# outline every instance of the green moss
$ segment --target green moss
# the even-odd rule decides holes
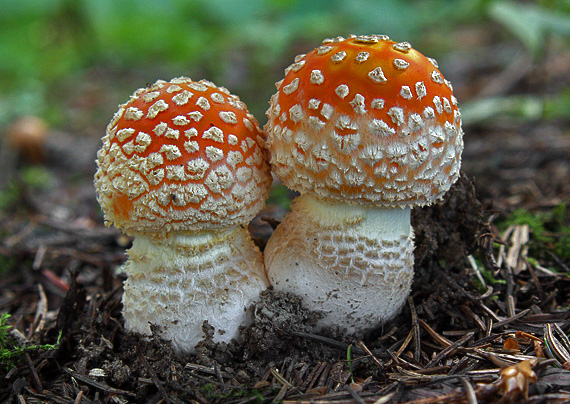
[[[502,279],[498,279],[494,277],[493,271],[489,270],[483,269],[480,270],[480,271],[485,281],[488,285],[503,284],[507,284],[506,280]]]
[[[214,385],[211,383],[205,383],[200,389],[201,394],[205,396],[206,397],[211,397],[213,393],[214,389]]]
[[[20,359],[23,354],[39,350],[45,351],[58,349],[61,336],[61,331],[58,337],[56,344],[30,345],[20,346],[9,334],[12,327],[8,322],[11,314],[3,313],[0,317],[0,366],[10,370]]]
[[[507,284],[506,280],[502,279],[497,279],[494,275],[493,271],[486,269],[484,265],[477,259],[476,262],[480,273],[482,277],[486,284],[486,285],[491,286],[499,284]],[[481,283],[481,282],[477,277],[473,277],[471,281],[480,293],[484,294],[487,290],[487,287]]]
[[[533,257],[539,259],[550,259],[548,252],[550,252],[562,260],[570,260],[570,208],[564,204],[560,204],[548,211],[531,212],[525,209],[516,209],[509,217],[498,223],[499,228],[504,229],[512,225],[528,225],[530,230],[529,251],[529,257]]]

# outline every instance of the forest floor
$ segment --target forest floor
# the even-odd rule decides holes
[[[16,160],[12,179],[2,192],[6,201],[0,216],[0,312],[11,314],[1,320],[0,334],[0,402],[17,403],[51,402],[55,403],[148,402],[247,403],[251,402],[418,403],[570,402],[570,213],[570,123],[566,120],[523,120],[511,119],[466,125],[463,175],[440,204],[412,211],[415,234],[415,278],[408,304],[394,320],[367,334],[346,338],[336,329],[317,335],[310,331],[311,314],[293,297],[267,291],[252,309],[254,322],[242,331],[242,342],[218,345],[207,339],[197,348],[197,354],[178,356],[159,338],[144,339],[124,331],[121,311],[122,277],[114,272],[125,260],[130,240],[113,229],[104,228],[90,179],[99,139],[52,130],[40,165],[25,165]],[[517,74],[495,76],[494,88],[507,94],[519,91],[533,92],[540,85],[555,87],[568,78],[557,65],[567,66],[568,55],[557,55],[549,76],[537,83],[535,71],[511,65]],[[271,202],[249,228],[261,249],[284,212],[283,208]],[[489,67],[481,65],[473,76],[484,74]],[[468,86],[458,87],[468,99]],[[44,184],[36,181],[48,172]],[[94,107],[86,100],[84,108]]]

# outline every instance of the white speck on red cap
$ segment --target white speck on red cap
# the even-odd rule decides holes
[[[271,180],[264,150],[265,140],[254,117],[248,113],[244,103],[224,89],[206,81],[194,82],[188,78],[180,77],[167,82],[161,80],[148,87],[137,90],[113,117],[107,128],[107,134],[97,155],[98,168],[95,178],[98,200],[102,207],[106,220],[129,234],[146,233],[155,235],[175,231],[195,231],[201,229],[213,229],[248,223],[263,206]],[[239,171],[240,185],[236,180]],[[215,191],[216,197],[208,196]]]
[[[287,186],[302,193],[311,192],[322,198],[348,202],[391,207],[429,204],[441,197],[458,177],[462,144],[461,116],[450,83],[443,78],[434,60],[427,58],[415,50],[406,42],[395,43],[382,35],[327,39],[315,50],[298,58],[304,62],[302,70],[289,69],[283,80],[277,83],[277,93],[273,95],[267,112],[268,122],[265,128],[274,172]],[[422,185],[413,185],[413,178],[421,179]],[[445,142],[437,140],[440,133],[445,135]],[[366,159],[362,166],[358,159]]]

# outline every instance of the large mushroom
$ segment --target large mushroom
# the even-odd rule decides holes
[[[294,202],[292,208],[271,237],[265,251],[265,261],[269,279],[275,290],[285,291],[300,295],[308,308],[322,312],[324,316],[317,325],[317,329],[334,324],[344,327],[348,333],[369,329],[395,316],[408,297],[413,276],[413,230],[410,223],[411,207],[431,204],[441,198],[458,178],[463,145],[460,113],[450,83],[444,79],[435,60],[425,57],[405,42],[395,43],[385,36],[371,35],[326,40],[317,48],[306,55],[299,55],[286,71],[285,79],[276,84],[278,91],[271,99],[266,130],[273,172],[285,185],[301,194]]]
[[[151,333],[150,324],[157,325],[161,336],[171,341],[177,352],[190,352],[203,337],[202,326],[205,320],[216,330],[214,341],[228,341],[237,336],[238,327],[249,319],[247,309],[268,285],[261,253],[253,243],[245,227],[263,207],[271,181],[262,133],[255,118],[248,112],[244,103],[225,89],[204,80],[196,82],[182,76],[169,82],[161,81],[136,91],[127,103],[121,105],[109,124],[97,157],[98,169],[94,177],[98,200],[104,212],[107,226],[111,224],[134,237],[128,260],[122,269],[129,276],[124,286],[123,309],[125,329],[147,335]]]

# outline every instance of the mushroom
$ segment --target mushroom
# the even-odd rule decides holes
[[[238,327],[249,320],[247,309],[268,286],[261,253],[252,241],[245,227],[264,205],[271,179],[265,151],[264,138],[256,120],[246,109],[246,105],[224,88],[204,80],[197,82],[181,76],[168,82],[162,80],[136,91],[127,103],[121,105],[109,124],[97,157],[98,170],[94,176],[97,195],[107,223],[134,237],[132,248],[128,251],[129,259],[121,269],[129,276],[124,285],[123,312],[126,330],[148,335],[152,332],[149,324],[157,325],[161,337],[172,342],[176,352],[192,352],[196,344],[204,337],[202,326],[205,320],[216,330],[213,341],[228,341],[237,336]]]
[[[317,330],[330,325],[342,326],[348,334],[372,328],[396,316],[409,294],[413,275],[413,231],[410,220],[411,207],[428,205],[440,199],[458,178],[463,145],[460,113],[450,83],[444,79],[435,60],[425,57],[405,42],[396,43],[385,36],[372,35],[324,40],[320,46],[306,55],[297,56],[294,63],[286,69],[285,78],[276,84],[278,91],[271,98],[266,131],[273,172],[285,185],[301,194],[293,203],[292,208],[270,239],[265,250],[265,265],[273,289],[298,294],[309,309],[321,311],[323,316],[316,326]]]
[[[27,163],[39,163],[44,162],[46,151],[46,143],[49,133],[48,127],[44,120],[36,116],[30,115],[17,118],[8,128],[5,134],[5,138],[7,146]]]

